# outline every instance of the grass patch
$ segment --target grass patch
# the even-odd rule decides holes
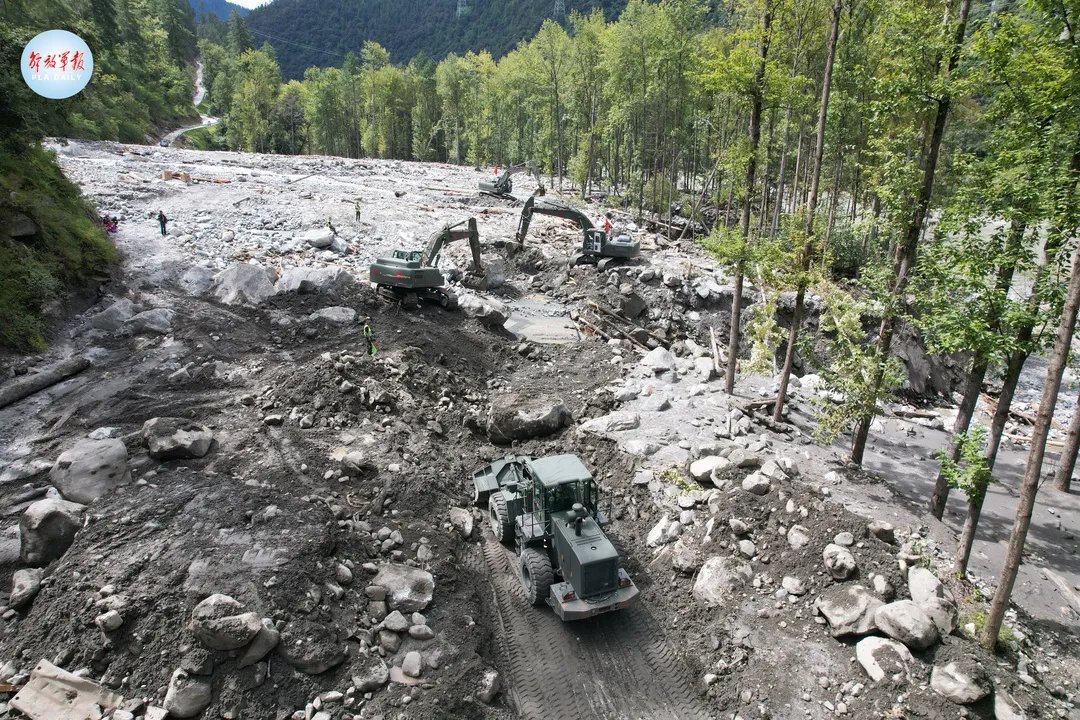
[[[21,352],[38,351],[46,348],[43,313],[48,304],[61,298],[65,290],[85,282],[89,276],[117,259],[117,252],[100,225],[95,208],[83,198],[78,187],[63,176],[53,154],[34,144],[20,153],[0,154],[0,346]],[[21,215],[31,217],[38,230],[36,234],[15,239],[8,235],[10,224]]]
[[[986,625],[988,614],[986,610],[982,608],[977,608],[965,613],[959,619],[961,629],[970,624],[974,625],[976,639],[980,636]],[[1001,650],[1005,650],[1015,647],[1017,643],[1017,639],[1013,630],[1003,623],[999,630],[996,645],[996,649]]]

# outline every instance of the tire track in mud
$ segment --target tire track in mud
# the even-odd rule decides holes
[[[516,557],[485,531],[479,548],[471,548],[466,559],[468,565],[486,580],[506,677],[507,694],[520,717],[530,720],[560,720],[564,718],[594,718],[598,720],[690,720],[711,718],[701,698],[695,693],[684,665],[679,661],[655,619],[642,605],[572,623],[562,623],[549,608],[529,606],[517,577]]]

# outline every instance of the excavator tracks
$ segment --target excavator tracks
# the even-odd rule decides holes
[[[563,623],[548,608],[529,606],[518,578],[517,558],[486,532],[478,548],[471,549],[466,563],[486,581],[485,603],[495,617],[508,695],[520,718],[541,720],[581,718],[604,720],[703,720],[712,717],[692,685],[693,680],[668,643],[658,622],[641,605],[572,623]]]

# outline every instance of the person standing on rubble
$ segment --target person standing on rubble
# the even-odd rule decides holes
[[[357,199],[354,204],[355,220],[359,224],[361,217],[361,210],[360,199]]]
[[[160,209],[157,218],[159,223],[161,235],[164,236],[166,235],[166,226],[168,219]]]
[[[613,215],[611,211],[607,211],[604,216],[603,230],[606,234],[610,234],[612,230],[612,219]]]
[[[370,356],[374,356],[378,351],[373,341],[373,331],[370,317],[365,317],[363,321],[363,334],[367,347],[367,352]]]

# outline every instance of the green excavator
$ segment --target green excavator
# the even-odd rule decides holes
[[[603,269],[614,261],[636,257],[640,251],[640,242],[624,232],[617,235],[596,228],[586,214],[562,202],[552,199],[539,199],[531,197],[526,200],[520,217],[516,240],[523,247],[533,214],[549,215],[570,220],[576,223],[583,230],[583,240],[581,252],[574,260],[574,264],[598,264]]]
[[[403,306],[410,309],[417,307],[420,300],[435,302],[448,309],[457,308],[457,296],[447,285],[443,274],[437,267],[438,259],[445,245],[460,240],[468,240],[472,256],[472,264],[469,272],[463,280],[463,284],[474,287],[482,286],[485,272],[482,264],[479,237],[475,217],[457,223],[446,225],[431,235],[425,250],[395,250],[391,257],[380,258],[370,266],[369,277],[381,292],[401,301]]]
[[[539,187],[537,194],[542,196],[545,191],[540,175],[534,163],[506,167],[493,181],[479,181],[479,193],[489,195],[503,199],[518,200],[512,195],[513,187],[512,175],[527,169],[529,174],[535,177]]]

